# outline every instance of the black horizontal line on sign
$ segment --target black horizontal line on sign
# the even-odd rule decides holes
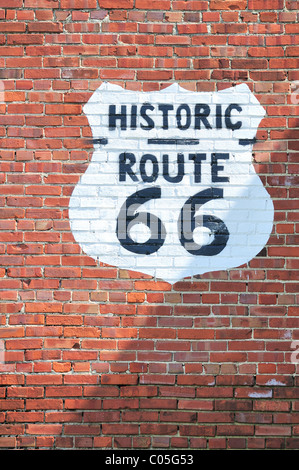
[[[197,145],[199,144],[199,140],[197,139],[186,139],[188,138],[178,139],[173,138],[167,139],[158,138],[154,138],[152,139],[148,139],[148,144],[155,144],[168,145],[166,144],[174,145],[178,144],[187,145]]]
[[[151,138],[153,139],[148,139],[148,144],[169,145],[198,145],[200,141],[198,140],[200,139],[187,139],[189,138],[176,139],[168,138],[170,139],[155,138]],[[244,146],[250,145],[256,143],[258,139],[254,138],[252,139],[239,139],[239,145]],[[92,143],[95,144],[107,145],[108,143],[108,139],[106,138],[98,138],[92,140]]]
[[[108,144],[108,139],[104,138],[96,138],[98,139],[94,139],[91,141],[95,144],[99,144],[106,145]]]
[[[256,143],[256,138],[252,138],[254,139],[239,139],[239,145],[243,146],[250,145]]]

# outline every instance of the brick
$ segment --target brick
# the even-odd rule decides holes
[[[81,110],[81,106],[76,104],[61,104],[57,105],[46,105],[46,114],[55,114],[59,115],[59,114],[63,115],[68,114],[73,114],[75,115],[80,114]]]
[[[96,0],[61,0],[61,3],[60,8],[65,9],[69,8],[74,9],[83,9],[87,8],[88,9],[92,9],[97,8],[97,4]]]
[[[159,2],[155,0],[154,0],[151,5],[151,10],[158,10],[162,9],[169,10],[170,8],[170,1],[168,0],[162,0]],[[135,8],[140,9],[148,9],[148,5],[146,1],[144,0],[136,0],[135,3]]]
[[[44,8],[48,9],[57,8],[60,6],[57,4],[57,0],[25,0],[25,8]]]
[[[59,46],[54,46],[44,45],[40,46],[34,45],[36,46],[32,46],[28,45],[30,46],[26,46],[26,51],[29,57],[30,56],[57,56],[61,54],[61,47]]]
[[[277,0],[273,2],[268,0],[265,0],[263,3],[262,7],[263,7],[262,10],[282,9],[283,9],[283,1],[281,0]],[[258,8],[262,5],[260,4],[259,4],[257,0],[250,0],[248,3],[248,7],[249,9],[260,10],[261,8]]]
[[[15,448],[16,444],[16,437],[1,437],[0,440],[0,447],[3,448]]]
[[[256,435],[258,436],[262,435],[271,436],[280,436],[278,435],[286,436],[290,435],[291,431],[291,430],[290,426],[266,426],[259,425],[261,426],[256,426]]]
[[[28,434],[32,434],[36,435],[41,434],[51,434],[49,435],[56,434],[61,434],[62,429],[62,425],[39,424],[38,424],[28,424],[27,429]]]
[[[20,23],[15,23],[3,24],[3,22],[0,26],[0,31],[15,32],[25,32],[26,28],[26,24],[24,23],[18,22]]]
[[[28,31],[33,33],[38,32],[53,32],[58,33],[63,31],[61,23],[47,22],[40,22],[38,23],[29,23],[28,26]]]
[[[183,10],[192,10],[194,11],[199,10],[199,11],[208,9],[208,2],[206,1],[201,1],[193,0],[191,4],[186,4],[184,1],[180,0],[174,0],[173,3],[173,7],[174,9]]]
[[[245,10],[247,6],[247,2],[243,0],[244,1],[238,1],[234,0],[228,1],[215,0],[210,2],[210,9],[213,10],[231,10],[236,9]]]
[[[18,8],[23,6],[22,4],[22,0],[11,0],[9,7],[7,6],[7,2],[4,1],[6,0],[0,0],[0,6],[1,8]]]
[[[1,379],[0,377],[0,382],[2,386],[5,385],[20,385],[24,384],[24,376],[22,375],[15,375],[15,376],[7,374],[8,375],[2,374]]]
[[[11,400],[13,399],[7,400],[7,399],[5,400],[0,400],[0,409],[7,410],[14,410],[23,409],[24,407],[24,400]]]
[[[7,35],[7,45],[23,44],[27,45],[28,44],[42,44],[43,42],[43,36],[40,34],[15,34],[11,35]]]

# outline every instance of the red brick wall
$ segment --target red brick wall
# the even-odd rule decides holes
[[[295,350],[299,341],[298,324],[298,153],[299,53],[298,2],[291,0],[222,0],[216,1],[141,0],[0,0],[0,148],[0,296],[0,448],[107,449],[299,449],[298,361]],[[174,82],[192,91],[216,91],[237,83],[246,83],[267,112],[259,128],[254,149],[254,165],[274,203],[275,217],[272,234],[265,248],[245,266],[186,279],[171,285],[142,274],[97,264],[80,250],[72,235],[68,218],[68,202],[74,188],[92,156],[91,131],[81,108],[104,80],[138,91],[159,90]]]

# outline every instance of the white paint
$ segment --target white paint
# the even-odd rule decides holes
[[[100,262],[126,269],[137,271],[174,283],[185,277],[212,271],[224,270],[242,265],[250,261],[265,246],[272,230],[274,210],[272,201],[252,165],[252,145],[240,146],[239,139],[254,139],[259,124],[266,113],[245,83],[216,93],[195,93],[184,89],[174,83],[163,91],[143,93],[123,89],[119,86],[104,82],[94,93],[83,109],[89,121],[94,139],[108,139],[107,146],[96,142],[94,154],[87,170],[81,177],[70,198],[69,211],[72,232],[76,241],[87,255]],[[227,244],[221,252],[213,256],[191,255],[180,242],[178,232],[178,220],[183,206],[191,196],[210,187],[223,189],[223,198],[211,200],[200,207],[196,214],[202,217],[206,213],[224,221],[229,233]],[[121,245],[116,233],[116,221],[122,206],[128,197],[136,192],[153,186],[161,188],[161,198],[152,199],[138,207],[137,211],[153,214],[163,222],[166,232],[166,238],[160,249],[149,255],[132,253]],[[119,155],[124,152],[134,153],[137,163],[144,154],[153,154],[159,163],[159,176],[154,183],[143,182],[137,170],[138,181],[134,181],[126,174],[126,181],[119,181]],[[118,113],[121,105],[126,105],[128,112],[134,104],[139,110],[143,103],[149,103],[155,107],[154,111],[147,111],[155,122],[155,127],[149,130],[141,129],[140,124],[145,124],[144,118],[137,116],[136,129],[120,129],[120,118],[112,130],[108,126],[109,105],[115,105]],[[194,129],[194,113],[189,129],[183,130],[178,128],[175,114],[177,107],[186,102],[192,111],[198,102],[210,106],[209,121],[213,128],[207,130],[201,122],[201,129]],[[168,154],[170,162],[170,175],[177,175],[177,153],[183,153],[185,161],[185,175],[180,183],[167,182],[161,174],[162,154]],[[222,106],[223,112],[231,103],[242,106],[242,112],[232,109],[231,123],[241,122],[241,128],[234,130],[227,128],[216,129],[216,104]],[[217,176],[229,178],[228,182],[211,182],[211,156],[213,152],[229,153],[229,159],[218,160],[218,165],[222,167]],[[195,182],[193,161],[188,158],[189,153],[206,153],[206,159],[201,164],[201,182]],[[199,145],[168,144],[164,145],[149,144],[148,139],[199,139]],[[197,227],[193,233],[197,242],[207,246],[214,238],[208,227]],[[173,105],[174,110],[169,111],[169,129],[163,129],[162,112],[158,110],[158,103]],[[138,238],[143,242],[149,235],[148,228],[143,224],[138,224]],[[181,124],[186,122],[183,111]]]
[[[292,341],[291,346],[290,344],[291,349],[295,349],[296,350],[291,353],[291,363],[294,364],[298,364],[299,362],[299,340],[294,340],[296,341]]]
[[[0,340],[0,364],[4,364],[5,362],[5,345],[4,340]]]
[[[261,393],[256,392],[250,393],[247,395],[251,398],[271,398],[272,396],[272,391],[270,390],[271,391],[263,392],[259,392]]]
[[[285,386],[286,384],[276,380],[277,379],[271,379],[265,383],[267,384],[265,385],[274,385]]]

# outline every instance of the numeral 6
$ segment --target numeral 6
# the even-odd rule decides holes
[[[157,199],[161,198],[161,188],[157,186],[138,191],[129,197],[121,207],[117,220],[116,234],[122,246],[129,251],[138,254],[144,254],[149,255],[159,250],[166,238],[166,231],[164,225],[160,219],[154,215],[146,212],[136,212],[139,206],[152,199]],[[130,231],[135,225],[141,223],[145,225],[151,230],[151,236],[146,242],[142,243],[135,242],[129,235]]]
[[[213,256],[219,254],[225,247],[229,237],[229,233],[226,224],[220,219],[212,215],[195,215],[198,210],[201,206],[214,199],[218,199],[223,198],[223,189],[219,188],[209,188],[199,192],[188,199],[181,210],[180,216],[178,222],[178,230],[180,242],[185,249],[192,255]],[[198,245],[194,240],[194,230],[198,227],[204,227],[208,228],[213,236],[213,241],[207,245]]]

